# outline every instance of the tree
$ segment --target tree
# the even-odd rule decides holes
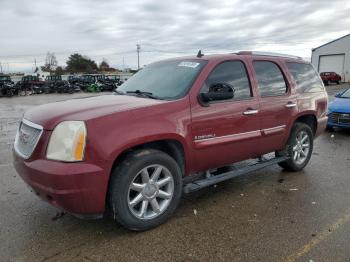
[[[55,71],[55,75],[63,75],[64,73],[64,69],[60,66],[58,66]]]
[[[81,72],[89,73],[93,73],[97,71],[98,69],[96,62],[85,56],[83,56],[77,53],[71,55],[70,56],[67,61],[67,65],[66,70],[72,73],[79,73],[77,72],[83,73]]]
[[[102,71],[110,71],[111,68],[110,67],[108,63],[105,59],[103,59],[99,66],[99,70]]]
[[[45,65],[41,67],[42,71],[49,72],[53,72],[56,68],[58,63],[56,57],[54,53],[48,52],[47,53],[45,61]]]

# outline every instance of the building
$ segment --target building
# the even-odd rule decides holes
[[[316,48],[312,49],[312,53],[311,62],[314,66],[319,72],[336,72],[342,77],[342,81],[349,82],[350,80],[350,34],[349,34],[322,45]]]

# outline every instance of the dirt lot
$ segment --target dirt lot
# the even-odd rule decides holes
[[[277,165],[244,177],[235,179],[184,197],[178,210],[169,222],[153,230],[142,233],[134,233],[127,231],[111,220],[83,221],[66,214],[61,216],[56,209],[38,199],[17,175],[12,165],[11,148],[18,123],[24,111],[35,105],[82,96],[87,94],[76,94],[72,95],[40,95],[28,97],[0,98],[0,261],[207,261],[350,261],[350,131],[326,132],[315,141],[314,153],[310,163],[304,171],[297,173],[283,172]],[[330,98],[344,86],[328,86]]]

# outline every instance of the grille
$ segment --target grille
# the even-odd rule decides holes
[[[15,141],[14,147],[16,152],[21,156],[26,159],[28,159],[32,154],[41,136],[43,129],[40,125],[35,124],[27,120],[23,119],[18,130]]]
[[[350,124],[350,114],[336,113],[331,113],[330,116],[329,116],[332,122],[335,123]]]
[[[331,121],[334,123],[338,123],[339,117],[340,114],[338,113],[331,113],[330,116]]]

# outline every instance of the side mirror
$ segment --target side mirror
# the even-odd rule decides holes
[[[235,92],[234,88],[230,85],[226,83],[215,83],[217,84],[213,84],[209,87],[209,91],[205,93],[200,93],[199,96],[199,100],[203,103],[207,105],[209,102],[216,101],[232,99],[234,96],[234,92]]]

